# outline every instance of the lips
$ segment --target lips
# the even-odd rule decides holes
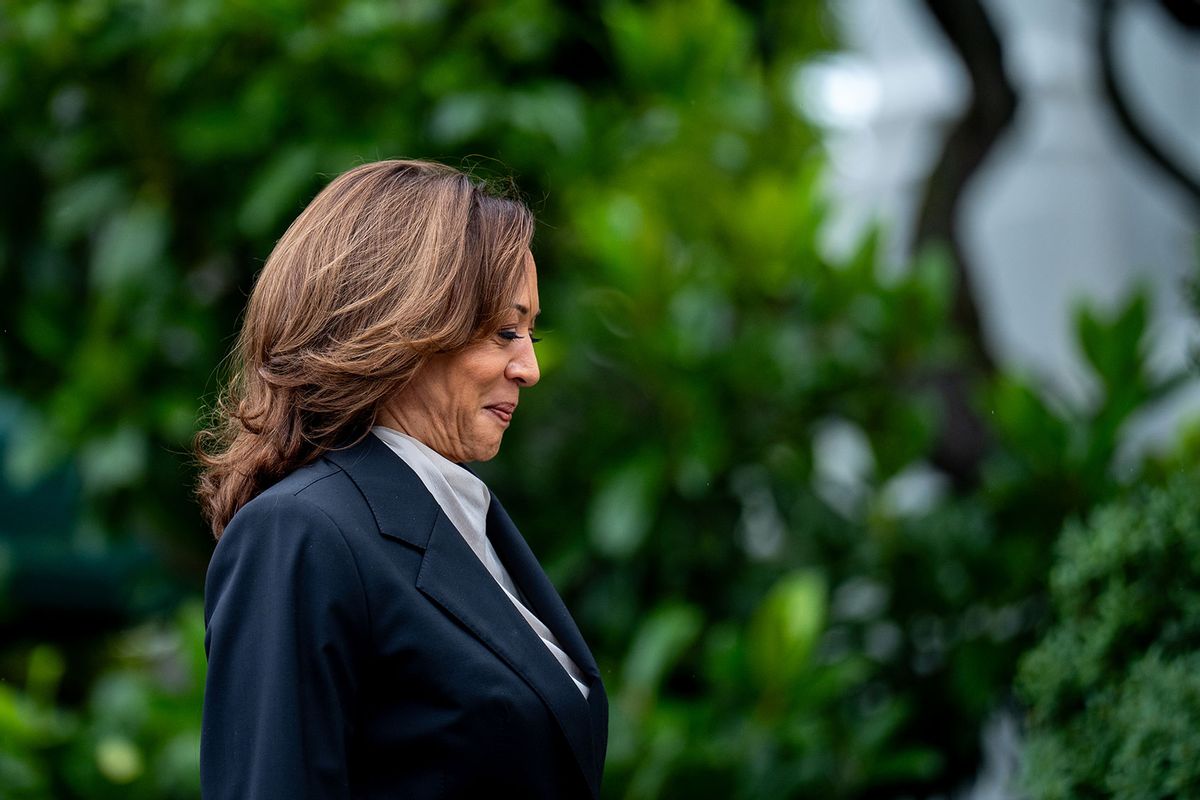
[[[506,425],[510,422],[516,407],[516,403],[504,402],[485,406],[485,410],[491,413],[501,422]]]

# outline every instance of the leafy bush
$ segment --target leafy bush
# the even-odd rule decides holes
[[[1175,378],[1146,379],[1144,299],[1136,297],[1110,315],[1079,314],[1093,353],[1114,352],[1127,363],[1122,376],[1096,369],[1098,390],[1090,405],[1054,403],[1011,374],[986,382],[982,394],[994,441],[978,489],[956,495],[930,461],[941,401],[926,377],[955,365],[960,352],[946,324],[947,274],[936,257],[920,262],[901,280],[881,281],[869,249],[845,263],[830,263],[812,251],[790,266],[791,278],[773,286],[751,265],[722,309],[728,333],[691,358],[694,370],[678,371],[680,334],[666,310],[624,313],[617,321],[587,309],[570,317],[569,339],[587,343],[586,358],[561,365],[550,385],[527,400],[544,425],[512,431],[513,466],[492,474],[493,484],[533,495],[524,505],[527,532],[544,551],[559,554],[550,566],[600,653],[615,703],[607,784],[614,797],[686,797],[704,791],[728,797],[859,797],[875,792],[949,791],[975,771],[981,722],[1007,699],[1018,656],[1029,647],[1039,624],[1053,536],[1064,518],[1120,491],[1112,472],[1122,424],[1170,388]],[[789,607],[763,598],[798,574],[817,573],[826,587],[820,642],[798,673],[769,651],[757,652],[755,616]],[[691,295],[728,299],[718,286],[728,273],[683,271],[655,277],[658,294],[622,298],[623,310]],[[651,690],[626,672],[643,649],[661,659]],[[561,538],[574,505],[594,508],[587,538]],[[693,233],[717,257],[725,251]],[[774,664],[780,675],[766,680],[765,664]],[[621,295],[616,281],[602,296]]]
[[[17,800],[40,800],[67,797],[182,800],[199,797],[199,765],[200,709],[205,669],[202,608],[193,602],[182,607],[169,622],[143,625],[114,637],[100,655],[102,663],[82,703],[65,705],[58,695],[68,665],[60,651],[45,644],[32,649],[26,657],[27,677],[24,689],[0,684],[0,796]]]
[[[1030,733],[1026,753],[1026,783],[1035,798],[1113,797],[1122,800],[1200,797],[1200,571],[1200,485],[1194,470],[1175,475],[1167,486],[1096,511],[1088,525],[1070,525],[1063,534],[1050,584],[1056,621],[1042,642],[1022,660],[1019,688],[1029,704]]]

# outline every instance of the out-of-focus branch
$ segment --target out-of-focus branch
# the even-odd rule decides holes
[[[995,366],[985,343],[967,254],[958,233],[959,208],[964,189],[1016,115],[1018,97],[1004,70],[1002,43],[980,0],[923,0],[926,7],[961,60],[971,83],[971,99],[967,109],[949,132],[935,166],[926,184],[914,235],[914,250],[939,242],[948,246],[957,276],[953,317],[972,345],[976,363],[986,372]],[[987,447],[986,432],[969,403],[971,376],[956,373],[938,378],[939,389],[946,413],[933,461],[962,488],[973,484],[977,476],[977,468]]]
[[[937,163],[927,182],[915,232],[916,249],[934,242],[945,242],[951,250],[959,278],[955,304],[956,319],[972,338],[980,363],[990,368],[991,358],[985,347],[967,257],[957,232],[958,210],[964,188],[986,158],[995,143],[1014,118],[1017,106],[1017,96],[1004,70],[1002,44],[980,0],[925,0],[924,4],[958,55],[970,79],[972,94],[969,106],[947,136]]]
[[[1158,0],[1159,5],[1181,26],[1193,33],[1200,33],[1200,0]]]
[[[1118,123],[1133,145],[1170,180],[1188,196],[1196,208],[1200,210],[1200,179],[1190,174],[1168,154],[1152,136],[1130,106],[1129,100],[1122,89],[1117,71],[1116,46],[1117,22],[1119,0],[1100,0],[1096,32],[1103,91]],[[1160,0],[1160,4],[1181,27],[1194,32],[1200,27],[1200,4],[1178,0]]]

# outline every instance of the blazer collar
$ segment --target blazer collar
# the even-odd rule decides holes
[[[374,516],[381,533],[425,550],[435,521],[441,512],[434,498],[425,488],[416,473],[372,433],[368,433],[363,440],[351,447],[326,453],[325,457],[345,471],[363,495]]]
[[[596,664],[571,617],[531,551],[494,495],[488,513],[487,533],[509,573],[533,606],[531,610],[547,625],[590,683],[586,701],[569,676],[506,596],[412,470],[372,433],[354,447],[328,453],[327,457],[346,472],[365,497],[382,534],[426,551],[415,583],[418,589],[452,616],[520,676],[552,711],[595,798],[598,794],[607,734],[607,702]]]

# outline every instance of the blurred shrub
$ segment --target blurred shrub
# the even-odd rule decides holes
[[[1084,797],[1141,798],[1188,798],[1200,796],[1200,585],[1200,484],[1193,469],[1175,475],[1166,488],[1138,493],[1133,499],[1107,506],[1093,514],[1088,525],[1072,524],[1064,531],[1050,580],[1055,622],[1041,643],[1023,659],[1019,677],[1020,692],[1029,705],[1029,737],[1026,750],[1025,782],[1033,797],[1048,800]]]
[[[204,668],[202,608],[197,604],[187,604],[168,623],[147,624],[114,638],[102,656],[103,663],[83,703],[71,708],[60,706],[59,685],[68,667],[61,653],[46,644],[33,648],[27,655],[27,678],[24,689],[0,683],[0,796],[17,800],[47,800],[51,798],[155,798],[174,799],[199,798],[199,711],[202,698]]]
[[[1096,392],[1087,404],[1066,403],[1014,374],[980,380],[978,403],[992,440],[976,487],[959,492],[931,460],[945,408],[938,378],[966,365],[948,316],[949,274],[935,253],[917,262],[902,276],[883,280],[875,271],[872,243],[844,261],[825,258],[812,241],[798,246],[779,277],[758,262],[733,265],[745,244],[731,237],[727,211],[678,202],[702,194],[703,175],[682,183],[683,192],[641,193],[638,224],[659,226],[646,242],[677,239],[721,266],[663,269],[662,257],[647,255],[635,280],[652,282],[654,290],[628,291],[615,272],[602,290],[585,286],[561,299],[575,312],[548,333],[581,344],[522,405],[536,413],[539,424],[511,431],[504,470],[487,467],[491,483],[526,499],[521,524],[548,562],[599,653],[615,700],[607,788],[613,797],[850,797],[954,790],[977,769],[981,722],[1007,701],[1017,659],[1039,628],[1053,536],[1065,519],[1121,492],[1115,469],[1123,425],[1178,385],[1179,375],[1150,377],[1146,360],[1145,300],[1136,295],[1110,314],[1081,310],[1077,329],[1091,357],[1122,361],[1120,371],[1095,362]],[[563,537],[564,522],[590,503],[588,537]],[[819,629],[814,649],[786,646],[785,632],[806,630]],[[782,219],[756,245],[808,229]],[[622,193],[635,177],[592,189],[592,202]],[[774,207],[781,215],[805,208],[802,177],[793,200]],[[638,655],[655,658],[654,681],[641,680]],[[675,309],[711,303],[687,325]],[[588,217],[570,227],[587,235]],[[653,153],[637,166],[654,169]]]
[[[63,668],[61,656],[51,648],[44,646],[33,651],[29,654],[27,685],[24,691],[8,684],[0,684],[0,788],[6,797],[23,798],[44,798],[52,796],[50,777],[44,761],[44,755],[69,743],[79,728],[75,716],[53,706],[53,699]]]

